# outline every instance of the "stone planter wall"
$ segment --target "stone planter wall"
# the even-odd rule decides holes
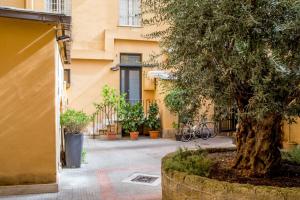
[[[224,182],[193,175],[188,175],[187,173],[172,171],[167,172],[162,169],[162,192],[163,200],[300,200],[300,188],[284,188],[264,186],[256,186],[245,184],[232,183]],[[162,167],[165,159],[173,155],[170,154],[163,158]]]

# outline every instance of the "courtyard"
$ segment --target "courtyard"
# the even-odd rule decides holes
[[[157,200],[161,199],[161,184],[152,185],[147,185],[124,182],[129,176],[138,173],[155,176],[160,176],[161,158],[168,153],[173,152],[180,147],[194,148],[220,147],[233,147],[232,139],[227,137],[220,136],[205,141],[200,139],[185,143],[167,139],[161,139],[153,140],[146,138],[141,138],[137,141],[132,141],[127,139],[111,141],[104,141],[85,138],[84,147],[86,151],[86,160],[80,169],[62,169],[59,174],[59,193],[34,195],[0,197],[1,200]]]

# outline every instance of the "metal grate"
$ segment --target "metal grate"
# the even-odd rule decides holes
[[[160,185],[161,181],[161,180],[160,176],[156,175],[152,175],[140,173],[135,173],[128,177],[124,180],[122,182],[126,183],[137,184],[151,186],[156,186]]]
[[[131,181],[135,182],[146,183],[150,183],[150,184],[155,182],[158,178],[159,177],[148,176],[142,175],[140,175],[138,176],[131,180]]]

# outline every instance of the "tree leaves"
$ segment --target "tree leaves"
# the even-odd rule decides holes
[[[145,13],[150,13],[157,21],[149,19],[154,24],[167,24],[166,29],[158,34],[153,33],[152,36],[161,38],[162,53],[167,57],[166,62],[160,65],[164,69],[172,70],[175,76],[174,87],[190,91],[186,97],[185,101],[193,101],[203,97],[212,100],[216,107],[225,107],[234,104],[238,107],[241,115],[254,118],[258,120],[269,113],[275,113],[284,117],[291,118],[300,113],[299,107],[300,61],[300,4],[298,0],[259,0],[253,1],[233,0],[143,0]],[[227,109],[216,109],[225,113]]]

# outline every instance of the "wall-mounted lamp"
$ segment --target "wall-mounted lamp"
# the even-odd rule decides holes
[[[116,71],[120,70],[120,65],[118,63],[117,65],[110,68],[112,71]]]
[[[61,42],[69,41],[70,40],[70,36],[66,35],[62,35],[62,36],[57,37],[57,41],[63,41]]]

